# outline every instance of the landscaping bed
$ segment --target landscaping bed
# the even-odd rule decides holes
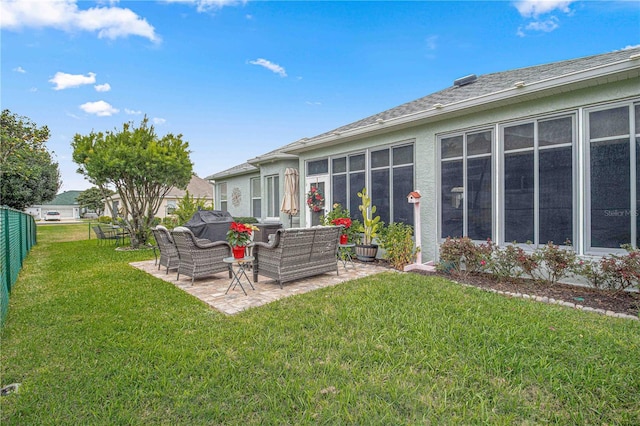
[[[640,292],[600,290],[587,287],[557,283],[553,284],[524,278],[520,278],[498,281],[492,275],[483,273],[475,274],[469,274],[465,276],[454,276],[440,272],[428,273],[416,271],[417,273],[438,275],[448,279],[482,288],[506,292],[527,294],[531,296],[546,297],[573,303],[587,307],[635,316],[639,316],[640,308]]]

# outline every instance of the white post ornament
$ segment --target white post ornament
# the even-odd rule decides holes
[[[433,266],[422,264],[421,239],[421,229],[420,206],[420,201],[421,195],[419,190],[415,190],[407,195],[408,204],[409,203],[414,205],[414,233],[417,253],[416,254],[416,262],[405,266],[404,271],[419,270],[426,270],[431,271],[433,270]]]

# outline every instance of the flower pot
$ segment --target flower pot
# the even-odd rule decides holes
[[[341,234],[340,237],[339,243],[342,245],[344,245],[348,243],[348,235],[344,234]]]
[[[241,259],[244,258],[245,254],[245,246],[234,246],[233,248],[232,246],[233,257],[237,259]]]
[[[356,256],[358,260],[365,262],[371,262],[375,260],[377,253],[378,249],[378,245],[374,244],[367,245],[357,244],[355,247]]]

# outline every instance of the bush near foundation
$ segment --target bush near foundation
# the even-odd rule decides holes
[[[470,273],[489,272],[497,279],[502,281],[526,275],[532,279],[552,284],[556,283],[572,274],[585,278],[594,288],[621,291],[640,287],[640,250],[629,246],[623,246],[628,252],[623,255],[611,254],[595,260],[585,259],[580,260],[574,251],[554,244],[550,242],[530,252],[514,244],[500,247],[488,239],[486,243],[477,244],[467,237],[461,238],[448,238],[440,245],[440,262],[437,269],[453,275],[465,276]],[[571,246],[568,240],[564,245]]]

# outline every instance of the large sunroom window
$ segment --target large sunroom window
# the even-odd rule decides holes
[[[532,243],[539,246],[550,241],[559,244],[574,240],[574,197],[573,193],[574,181],[573,152],[575,128],[573,115],[506,126],[502,127],[503,168],[503,242]]]
[[[492,237],[492,154],[493,130],[483,130],[440,138],[441,182],[441,193],[440,197],[441,215],[440,238],[466,236],[475,240],[485,240]]]
[[[414,161],[413,144],[370,151],[371,185],[370,193],[372,198],[372,204],[376,206],[377,212],[383,222],[388,224],[392,222],[413,225],[413,206],[408,203],[406,197],[414,188],[413,178],[414,174]]]
[[[610,108],[589,111],[587,119],[588,157],[589,176],[588,187],[588,249],[620,249],[621,245],[631,244],[637,247],[640,240],[639,232],[640,224],[638,217],[640,209],[640,191],[638,181],[638,173],[640,169],[640,105],[625,104]]]
[[[332,190],[332,204],[338,203],[344,208],[349,210],[352,218],[361,220],[362,216],[358,208],[360,201],[356,194],[365,187],[366,183],[365,176],[366,168],[365,153],[357,153],[348,156],[336,157],[332,158],[332,174],[331,178]]]

